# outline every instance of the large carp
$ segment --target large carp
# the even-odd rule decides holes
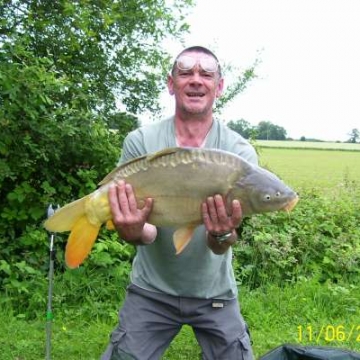
[[[108,190],[110,185],[121,180],[128,182],[133,186],[138,203],[139,209],[143,206],[145,198],[154,198],[153,208],[148,222],[156,226],[171,226],[177,229],[174,234],[174,245],[177,253],[181,252],[191,239],[194,229],[202,223],[201,204],[210,196],[217,194],[223,195],[227,205],[230,205],[233,199],[238,199],[241,205],[243,216],[260,213],[281,210],[290,211],[296,204],[298,200],[297,194],[280,180],[277,176],[263,168],[252,164],[237,155],[221,150],[194,148],[169,148],[153,154],[142,156],[129,161],[119,166],[106,176],[99,184],[99,188],[91,194],[68,204],[58,210],[53,216],[46,220],[44,225],[47,230],[53,232],[71,231],[66,248],[65,258],[67,265],[71,268],[79,266],[88,255],[97,237],[101,225],[111,220],[111,215],[108,199]]]

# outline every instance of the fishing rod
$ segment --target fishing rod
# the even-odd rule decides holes
[[[48,299],[46,315],[46,360],[51,360],[51,344],[52,322],[53,318],[52,307],[53,282],[54,269],[55,255],[55,246],[54,248],[55,232],[50,232],[49,235],[49,255],[50,260],[48,277],[49,281],[48,295]],[[58,204],[56,209],[53,208],[52,204],[50,204],[47,209],[47,218],[50,218],[60,207]]]

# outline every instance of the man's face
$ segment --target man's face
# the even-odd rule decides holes
[[[168,87],[170,94],[175,96],[176,106],[176,110],[184,114],[195,115],[206,115],[212,112],[214,100],[221,95],[223,88],[223,80],[220,76],[216,60],[210,55],[199,52],[186,52],[178,57],[178,61],[175,67],[173,74],[168,76]]]

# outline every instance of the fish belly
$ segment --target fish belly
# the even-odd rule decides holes
[[[149,223],[158,226],[167,226],[180,227],[189,224],[199,224],[202,222],[201,217],[201,205],[202,201],[198,198],[180,197],[165,197],[161,196],[154,198],[154,204],[153,209],[149,218]]]

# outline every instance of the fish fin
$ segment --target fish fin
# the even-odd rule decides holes
[[[193,233],[195,229],[196,225],[187,225],[176,230],[173,235],[173,240],[176,251],[176,255],[179,255],[185,248],[188,245],[192,238]]]
[[[107,175],[105,177],[98,185],[100,186],[110,182],[114,180],[121,169],[128,166],[129,165],[145,159],[149,162],[161,157],[167,155],[178,152],[180,150],[184,150],[184,148],[178,148],[174,147],[172,148],[166,148],[153,154],[144,155],[130,160],[118,166],[114,169]]]
[[[115,230],[115,226],[112,220],[108,220],[106,223],[106,228],[109,230]]]
[[[85,214],[85,203],[88,196],[82,198],[72,202],[59,209],[49,218],[45,221],[44,226],[48,231],[53,232],[57,232],[70,231],[79,219],[81,217]]]
[[[126,162],[121,164],[115,168],[101,180],[98,184],[100,186],[101,186],[114,180],[121,169],[127,166],[132,163],[135,163],[146,158],[147,156],[148,155],[145,155],[131,159],[130,160]]]
[[[185,150],[182,148],[178,148],[174,147],[172,148],[166,148],[157,152],[153,154],[148,155],[147,158],[147,159],[149,162],[161,157],[164,156],[178,152],[180,150]]]
[[[98,235],[100,227],[99,225],[94,225],[90,223],[85,215],[78,219],[71,232],[66,246],[65,255],[65,259],[66,263],[69,268],[76,268],[83,262],[90,252],[93,245]]]

